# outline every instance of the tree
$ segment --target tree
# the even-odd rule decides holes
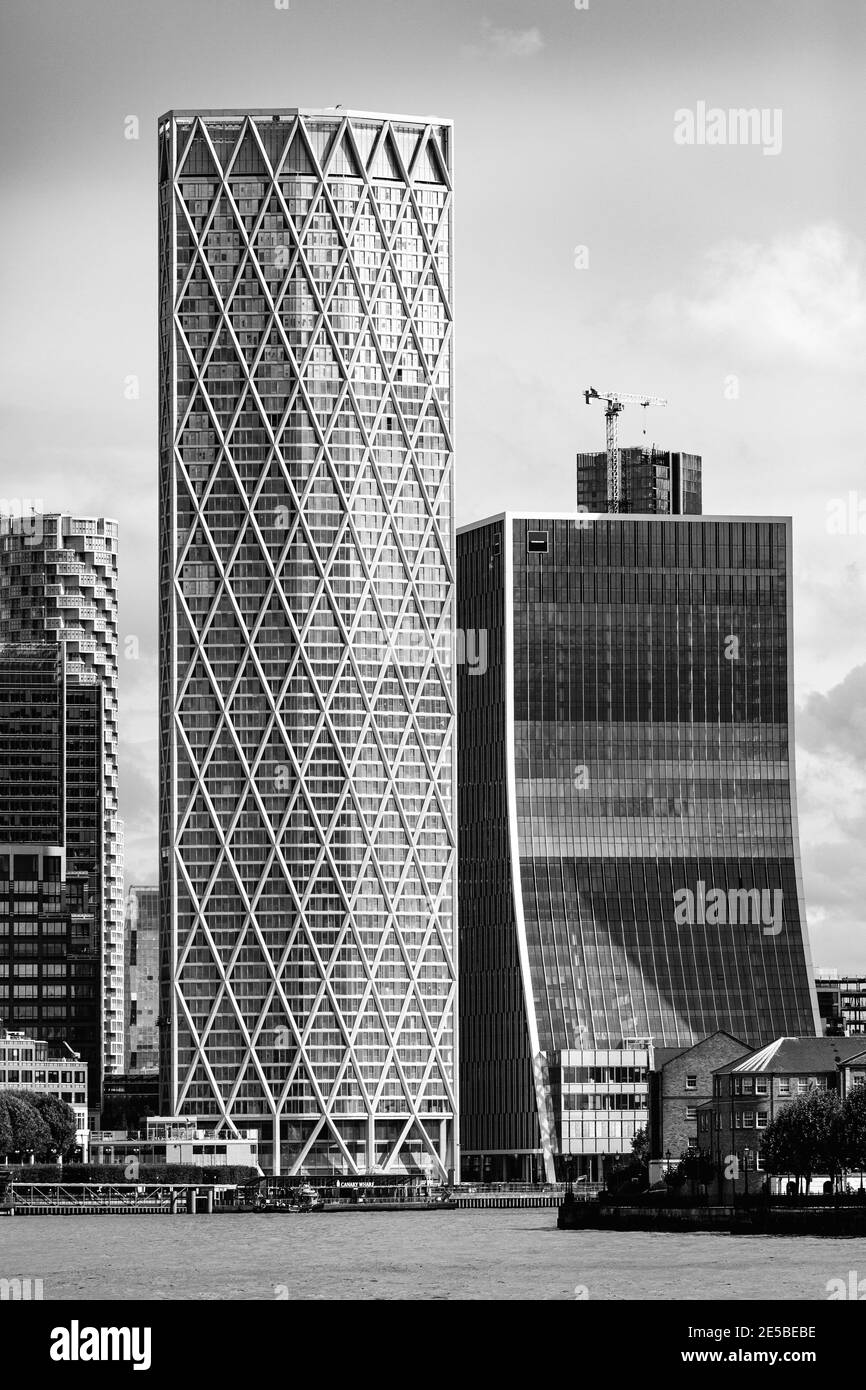
[[[0,1157],[5,1157],[12,1150],[13,1140],[13,1132],[5,1095],[0,1094]]]
[[[639,1163],[646,1165],[650,1157],[650,1145],[648,1127],[644,1126],[637,1130],[631,1142],[632,1153]]]
[[[694,1189],[694,1184],[707,1185],[713,1181],[716,1175],[716,1167],[707,1154],[697,1149],[690,1149],[682,1155],[676,1167],[667,1172],[664,1179],[668,1186],[678,1191],[688,1180]]]
[[[866,1086],[858,1086],[847,1095],[842,1106],[843,1148],[843,1163],[848,1168],[863,1173],[866,1168]]]
[[[48,1126],[28,1098],[18,1093],[9,1092],[5,1097],[12,1133],[12,1141],[10,1152],[15,1152],[23,1156],[30,1151],[39,1158],[51,1148],[51,1133]]]
[[[813,1175],[824,1172],[835,1179],[842,1169],[845,1149],[842,1106],[835,1092],[815,1088],[804,1096],[798,1097],[784,1107],[768,1127],[763,1137],[762,1152],[765,1169],[772,1174],[794,1173],[799,1188],[800,1178],[804,1179],[807,1192]]]
[[[29,1093],[23,1093],[48,1127],[51,1137],[51,1145],[62,1158],[66,1158],[74,1148],[77,1125],[74,1111],[67,1103],[52,1095],[45,1093]]]
[[[604,1182],[610,1192],[632,1191],[637,1192],[645,1190],[648,1185],[649,1140],[646,1128],[640,1128],[632,1140],[632,1156],[616,1159],[612,1157],[604,1162]]]
[[[62,1157],[68,1156],[74,1148],[77,1125],[74,1111],[67,1103],[48,1093],[19,1090],[5,1093],[7,1099],[14,1098],[32,1109],[38,1119],[46,1128],[47,1136],[35,1153],[38,1161],[54,1159],[58,1154]],[[34,1147],[28,1144],[26,1148]]]

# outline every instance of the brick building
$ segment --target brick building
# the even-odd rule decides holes
[[[793,1100],[816,1088],[845,1093],[845,1085],[862,1084],[866,1077],[862,1038],[824,1037],[782,1038],[738,1060],[722,1066],[714,1072],[712,1100],[698,1107],[698,1147],[713,1163],[717,1176],[714,1184],[722,1197],[759,1190],[764,1181],[760,1149],[762,1134],[780,1111]]]
[[[664,1160],[669,1152],[672,1160],[678,1160],[684,1152],[697,1146],[698,1132],[698,1108],[713,1097],[713,1075],[715,1071],[750,1054],[752,1047],[724,1030],[718,1030],[687,1049],[656,1048],[654,1068],[650,1076],[649,1138],[651,1160]]]

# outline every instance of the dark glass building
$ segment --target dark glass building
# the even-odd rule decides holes
[[[464,635],[486,632],[487,670],[460,667],[458,685],[459,754],[461,1109],[464,1174],[527,1175],[539,1158],[551,1177],[559,1155],[572,1155],[588,1176],[597,1176],[600,1155],[627,1151],[647,1103],[647,1074],[654,1047],[687,1047],[720,1028],[756,1046],[777,1036],[818,1033],[801,883],[793,767],[791,629],[791,530],[787,519],[524,517],[508,514],[458,532],[458,618]]]
[[[118,526],[112,519],[64,513],[36,514],[0,518],[0,640],[15,643],[55,643],[64,651],[66,716],[64,734],[65,815],[64,844],[67,872],[84,885],[85,909],[95,923],[101,960],[99,979],[103,1056],[100,1065],[89,1067],[91,1092],[105,1072],[123,1069],[123,988],[122,827],[118,813],[117,580]]]
[[[0,643],[0,841],[61,846],[64,834],[64,779],[65,677],[63,649],[52,643]]]
[[[131,886],[128,891],[125,913],[125,992],[126,1014],[125,1043],[125,1073],[152,1072],[156,1075],[159,1062],[157,1022],[159,1010],[159,889],[154,886]]]
[[[693,454],[632,447],[620,449],[622,498],[619,513],[663,515],[700,515],[702,511],[702,459]],[[593,513],[608,513],[614,510],[609,497],[607,452],[577,454],[577,510]]]
[[[0,1024],[76,1050],[88,1064],[89,1103],[92,1113],[99,1111],[102,1053],[97,877],[74,865],[69,849],[69,805],[81,787],[75,763],[78,748],[69,731],[78,717],[67,686],[64,648],[56,643],[0,643]]]

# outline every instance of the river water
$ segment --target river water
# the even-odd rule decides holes
[[[828,1280],[866,1277],[866,1240],[662,1233],[557,1232],[555,1210],[528,1210],[270,1215],[0,1218],[0,1278],[42,1278],[44,1300],[118,1299],[267,1300],[271,1299],[570,1300],[577,1296],[601,1300],[753,1299],[826,1300]]]

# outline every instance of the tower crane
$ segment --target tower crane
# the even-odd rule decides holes
[[[622,485],[621,455],[618,443],[618,416],[627,404],[638,404],[644,408],[651,406],[662,407],[667,405],[667,400],[650,396],[608,391],[600,392],[591,386],[584,393],[587,406],[593,400],[603,401],[605,406],[607,467],[609,505],[613,512],[620,512]]]

